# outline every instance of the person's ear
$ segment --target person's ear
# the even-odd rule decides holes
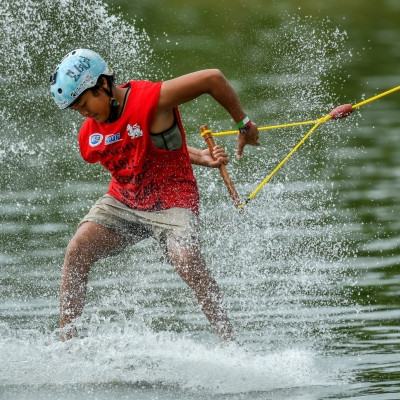
[[[100,83],[101,86],[105,89],[110,90],[110,88],[108,84],[107,79],[103,76],[99,79],[101,79],[99,83]]]

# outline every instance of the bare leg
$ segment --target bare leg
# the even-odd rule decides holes
[[[218,285],[208,269],[198,247],[194,245],[183,244],[170,236],[168,238],[168,248],[173,265],[181,277],[189,286],[193,291],[201,308],[222,342],[234,341],[233,337],[231,325],[223,307]]]
[[[107,256],[120,242],[120,237],[114,232],[94,222],[86,222],[79,228],[69,244],[67,249],[61,277],[60,296],[60,327],[62,328],[72,322],[82,313],[86,296],[88,275],[91,267],[96,261]],[[76,328],[72,327],[63,335],[60,335],[61,340],[69,339],[77,334]]]

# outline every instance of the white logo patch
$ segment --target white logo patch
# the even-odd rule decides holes
[[[143,136],[143,132],[138,124],[137,123],[132,126],[128,124],[127,128],[128,134],[131,138],[132,139],[134,139]]]
[[[95,133],[91,135],[90,134],[89,140],[89,144],[91,147],[95,147],[99,145],[102,141],[103,137],[103,135],[99,133]]]

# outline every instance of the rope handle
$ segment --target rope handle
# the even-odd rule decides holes
[[[230,195],[234,202],[235,207],[238,207],[241,203],[239,196],[230,177],[225,165],[222,164],[219,168],[220,173],[222,177]],[[201,135],[206,142],[210,152],[212,159],[213,157],[213,149],[215,145],[211,132],[207,126],[203,124],[200,128]]]

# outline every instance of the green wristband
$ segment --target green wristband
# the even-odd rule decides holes
[[[242,121],[237,123],[237,126],[239,129],[243,127],[250,121],[247,115]]]

